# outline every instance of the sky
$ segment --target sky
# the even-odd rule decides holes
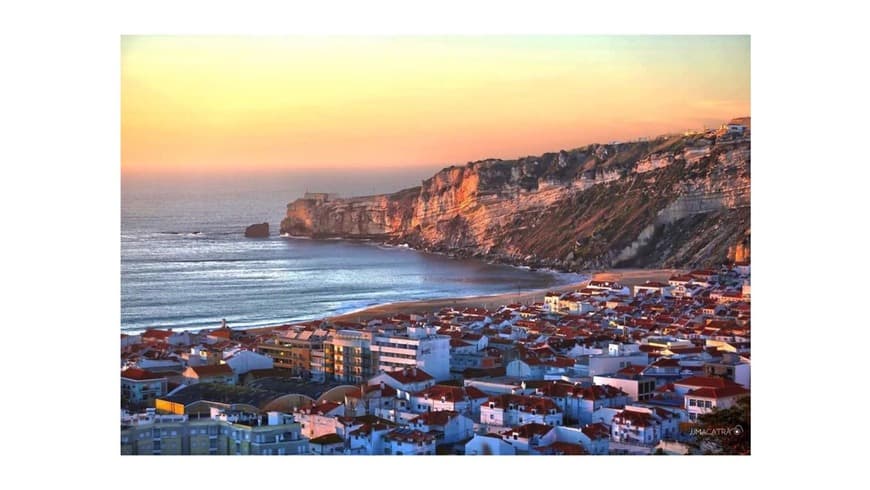
[[[718,125],[734,117],[750,115],[750,36],[455,36],[451,37],[201,36],[121,36],[121,160],[122,180],[140,177],[266,174],[277,172],[330,174],[336,171],[419,174],[448,165],[488,158],[513,158],[593,144]]]

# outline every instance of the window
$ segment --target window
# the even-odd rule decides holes
[[[489,420],[494,420],[494,414],[490,414],[489,418],[491,419]]]
[[[696,400],[694,399],[689,399],[689,406],[696,406]]]
[[[712,408],[712,402],[708,400],[704,402],[705,406],[705,408]]]

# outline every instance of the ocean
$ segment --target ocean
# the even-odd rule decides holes
[[[149,328],[195,329],[218,326],[223,318],[232,327],[246,328],[313,319],[350,312],[373,305],[408,300],[485,295],[551,287],[577,280],[579,275],[530,270],[467,259],[456,259],[373,243],[344,240],[312,240],[277,236],[286,205],[302,193],[289,191],[277,181],[268,186],[162,185],[140,186],[122,185],[121,260],[121,331],[134,332]],[[245,226],[266,221],[273,236],[266,239],[244,238]]]

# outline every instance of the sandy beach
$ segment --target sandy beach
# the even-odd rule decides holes
[[[445,307],[465,308],[472,307],[495,308],[502,305],[514,303],[529,304],[536,302],[542,302],[545,294],[549,291],[562,293],[582,288],[591,280],[597,280],[616,281],[627,286],[632,286],[649,281],[666,281],[669,277],[683,271],[676,269],[618,269],[606,271],[591,271],[584,274],[588,279],[575,283],[547,289],[523,291],[493,295],[462,298],[445,298],[417,301],[398,302],[374,306],[353,312],[327,318],[331,321],[364,321],[369,319],[405,313],[425,313],[437,311]]]

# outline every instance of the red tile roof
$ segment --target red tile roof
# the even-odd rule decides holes
[[[739,385],[734,386],[728,386],[717,388],[704,387],[689,391],[687,394],[695,397],[710,398],[715,399],[749,394],[750,390],[746,389]]]
[[[740,386],[740,385],[724,378],[719,377],[697,376],[694,376],[686,378],[674,382],[675,385],[693,386],[701,388],[705,387],[714,388],[722,388],[732,386]]]
[[[536,435],[541,436],[546,434],[551,431],[554,427],[547,425],[534,422],[509,429],[502,433],[503,436],[510,437],[515,433],[522,438],[528,439]]]
[[[629,424],[633,426],[647,427],[656,423],[655,419],[653,418],[651,414],[644,412],[640,412],[628,410],[623,410],[613,417],[613,424]]]
[[[383,373],[403,384],[405,384],[433,380],[433,377],[421,369],[417,368],[407,368]]]
[[[646,366],[638,365],[632,365],[621,369],[616,372],[619,374],[623,374],[631,376],[632,375],[638,375],[642,373],[646,368]]]
[[[311,414],[318,415],[323,415],[328,413],[340,406],[341,404],[334,402],[324,402],[324,403],[303,407],[303,410]]]
[[[154,373],[147,370],[136,368],[128,368],[128,369],[121,371],[121,377],[123,378],[140,381],[161,379],[166,377]]]
[[[393,440],[405,442],[431,442],[435,440],[437,436],[433,433],[425,433],[418,430],[396,429],[387,434],[385,438],[387,440]]]
[[[584,434],[588,437],[593,440],[606,439],[610,439],[610,431],[608,427],[602,423],[598,422],[591,424],[587,425],[581,429]]]
[[[549,398],[528,396],[524,395],[503,394],[488,398],[482,405],[488,407],[490,403],[493,403],[495,408],[507,409],[510,404],[514,405],[514,409],[518,410],[521,405],[524,413],[530,413],[534,408],[540,414],[548,413],[551,409],[559,413],[563,411]]]
[[[679,367],[680,365],[678,359],[665,358],[661,358],[652,363],[652,366],[661,367]]]
[[[487,398],[487,395],[475,387],[462,387],[447,385],[435,385],[427,389],[416,393],[413,396],[424,397],[428,396],[429,399],[443,400],[449,402],[459,402],[464,401],[467,397],[473,399]]]
[[[452,411],[435,411],[431,412],[427,412],[410,420],[413,423],[431,426],[444,426],[452,419],[458,416],[458,412]]]
[[[165,340],[169,338],[175,332],[168,331],[148,329],[148,330],[141,334],[141,338],[146,339],[151,338],[149,339]]]
[[[191,368],[199,378],[214,376],[232,375],[233,372],[230,366],[226,364],[216,364],[218,365],[198,366],[192,366]]]
[[[547,454],[560,455],[586,455],[588,452],[585,447],[579,444],[557,441],[547,446],[542,446],[537,448],[537,451]]]
[[[342,437],[335,433],[330,433],[315,438],[310,440],[309,443],[319,445],[325,445],[343,443]]]

